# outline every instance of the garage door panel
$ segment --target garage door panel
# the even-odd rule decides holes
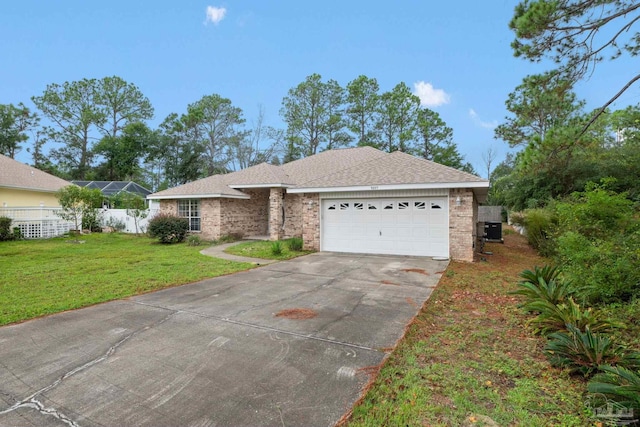
[[[448,256],[449,249],[448,228],[448,199],[443,197],[422,197],[418,198],[322,200],[322,250],[344,252],[351,252],[431,256]]]

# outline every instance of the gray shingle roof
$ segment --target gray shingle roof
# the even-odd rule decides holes
[[[358,147],[327,151],[279,166],[264,163],[239,171],[222,175],[216,175],[176,187],[152,194],[150,198],[158,198],[198,196],[241,197],[247,195],[231,187],[241,188],[255,186],[283,186],[297,188],[317,188],[436,183],[488,183],[474,175],[400,152],[386,153],[371,147]]]
[[[298,184],[298,188],[315,188],[369,186],[411,184],[440,183],[487,182],[472,174],[465,172],[401,152],[394,152],[334,173],[327,174],[319,178]]]
[[[40,170],[30,166],[26,165],[8,157],[0,154],[0,187],[24,189],[48,192],[55,192],[64,187],[72,184],[69,182]]]

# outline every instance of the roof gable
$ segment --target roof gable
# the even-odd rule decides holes
[[[26,165],[8,157],[0,154],[0,187],[12,188],[48,192],[55,192],[68,185],[72,185],[70,182],[30,166]]]

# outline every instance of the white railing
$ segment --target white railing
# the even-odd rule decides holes
[[[14,208],[0,208],[0,216],[8,217],[12,219],[11,228],[18,227],[21,232],[23,237],[27,239],[35,239],[56,237],[67,233],[75,228],[75,223],[64,220],[57,214],[63,210],[60,208],[32,207],[26,207],[22,208],[16,207]],[[101,218],[100,223],[103,227],[118,222],[125,226],[122,232],[131,233],[136,233],[134,217],[127,215],[127,209],[102,209],[100,213]],[[159,212],[159,209],[147,209],[147,217],[138,221],[138,233],[144,233],[147,229],[149,220]]]
[[[134,217],[127,215],[127,209],[103,209],[102,214],[101,225],[113,227],[117,229],[115,225],[119,223],[120,227],[124,226],[123,232],[130,233],[135,233],[136,231]],[[138,233],[145,233],[148,226],[149,220],[155,216],[159,211],[159,209],[148,209],[146,218],[138,220]]]
[[[63,209],[59,208],[33,207],[35,208],[26,207],[21,208],[0,208],[0,216],[8,217],[12,219],[11,228],[18,227],[21,231],[23,237],[27,239],[49,238],[61,235],[67,233],[75,227],[73,223],[62,219],[58,214]]]

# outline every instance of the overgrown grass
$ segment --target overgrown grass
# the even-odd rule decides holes
[[[164,245],[147,238],[115,233],[80,236],[83,244],[72,243],[72,239],[61,238],[32,241],[2,242],[0,246],[0,325],[16,322],[48,314],[81,307],[208,278],[253,268],[252,264],[235,262],[209,257],[199,253],[200,248],[184,244]]]
[[[486,425],[492,420],[499,425],[537,426],[546,425],[579,426],[591,424],[583,404],[583,395],[586,384],[583,379],[570,376],[568,372],[552,368],[543,355],[545,340],[533,335],[517,305],[519,300],[506,292],[515,289],[521,270],[545,263],[528,246],[523,236],[505,233],[505,244],[488,244],[486,248],[494,253],[484,262],[469,264],[452,262],[429,300],[408,330],[405,338],[389,357],[361,403],[354,408],[349,426],[405,425],[426,426]]]
[[[272,250],[273,241],[256,241],[243,243],[229,247],[224,251],[234,255],[265,259],[286,260],[311,253],[313,251],[306,251],[302,250],[298,251],[292,251],[289,246],[289,241],[293,239],[286,239],[281,242],[285,243],[280,245],[281,250],[281,254],[275,254]]]

